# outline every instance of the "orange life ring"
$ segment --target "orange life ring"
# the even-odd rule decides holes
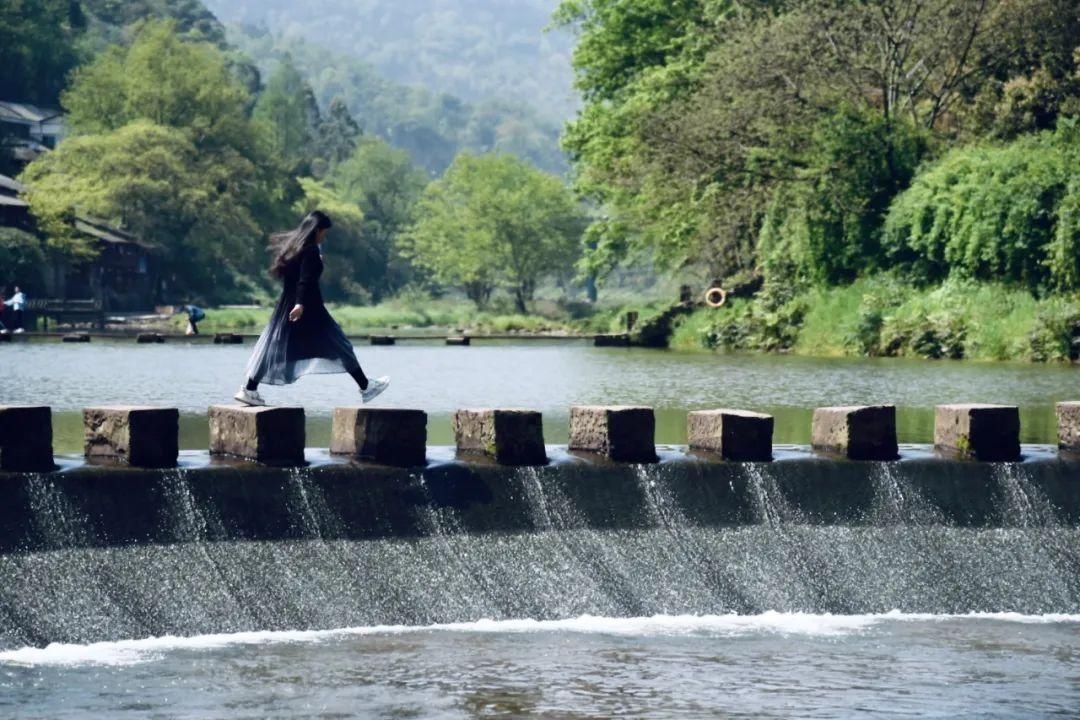
[[[705,292],[705,303],[712,308],[717,308],[721,307],[726,303],[727,293],[725,290],[719,287],[713,287]]]

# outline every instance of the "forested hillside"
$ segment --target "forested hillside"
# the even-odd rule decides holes
[[[441,174],[460,151],[510,153],[527,160],[548,172],[565,173],[567,167],[565,155],[559,145],[561,123],[543,115],[533,106],[518,101],[493,99],[469,103],[451,94],[389,80],[370,64],[351,53],[331,51],[296,37],[287,38],[259,28],[235,27],[229,33],[230,42],[261,69],[264,77],[269,76],[287,56],[312,87],[319,104],[325,108],[336,98],[342,99],[363,130],[407,151],[416,163],[434,175]]]
[[[502,99],[528,103],[558,123],[570,116],[576,106],[569,60],[573,41],[569,32],[546,32],[556,0],[307,0],[207,0],[207,5],[223,22],[262,26],[289,39],[302,39],[319,51],[348,55],[371,65],[386,78],[397,83],[424,87],[434,92],[454,95],[472,103]]]

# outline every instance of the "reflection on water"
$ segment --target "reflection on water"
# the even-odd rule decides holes
[[[735,406],[775,413],[777,443],[807,443],[812,408],[822,405],[892,403],[899,405],[898,428],[901,442],[929,442],[932,434],[932,405],[946,402],[979,401],[1021,405],[1024,442],[1053,442],[1055,431],[1052,403],[1080,396],[1080,371],[1067,367],[1018,364],[986,364],[885,359],[826,359],[749,355],[722,355],[592,347],[585,341],[511,343],[492,341],[454,349],[433,343],[409,342],[393,347],[358,346],[358,355],[369,374],[391,374],[394,383],[379,404],[426,409],[431,416],[430,437],[433,445],[451,442],[449,415],[455,408],[486,406],[525,407],[544,411],[548,443],[565,443],[568,406],[581,403],[644,404],[657,407],[657,441],[667,444],[684,441],[686,409]],[[98,404],[150,404],[180,407],[182,413],[182,448],[206,448],[205,408],[211,404],[232,401],[251,347],[185,343],[137,346],[131,341],[95,341],[89,345],[66,345],[56,342],[11,343],[0,346],[0,404],[49,403],[56,411],[57,451],[74,452],[81,447],[81,407]],[[358,402],[355,390],[347,376],[309,376],[292,386],[263,388],[270,403],[304,405],[310,417],[308,446],[327,446],[331,408]]]

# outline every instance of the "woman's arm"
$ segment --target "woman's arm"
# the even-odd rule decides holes
[[[302,252],[300,260],[300,270],[297,288],[296,304],[289,314],[290,321],[296,322],[301,318],[306,305],[310,305],[317,290],[321,258],[317,246],[311,245]]]

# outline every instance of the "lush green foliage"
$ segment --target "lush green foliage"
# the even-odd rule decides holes
[[[1037,292],[1080,289],[1080,137],[1080,127],[1073,120],[1062,122],[1057,132],[1024,137],[1004,146],[975,145],[956,149],[926,171],[894,202],[885,225],[885,245],[891,262],[898,264],[918,283],[937,282],[950,276],[1015,283]]]
[[[704,267],[715,277],[759,269],[828,282],[846,281],[879,265],[881,221],[893,196],[905,187],[924,156],[981,132],[1016,133],[1053,125],[1078,102],[1074,48],[1080,44],[1080,9],[1065,0],[878,0],[862,3],[803,0],[749,2],[565,0],[556,17],[578,28],[579,44],[574,59],[577,81],[588,103],[563,140],[574,157],[580,191],[605,205],[605,217],[590,230],[595,246],[589,265],[603,270],[635,252],[650,251],[664,268]],[[757,247],[764,226],[765,248]]]
[[[67,74],[80,60],[76,42],[85,28],[86,19],[79,5],[68,0],[5,0],[0,6],[0,65],[4,70],[0,75],[0,99],[51,105],[55,103],[64,85]]]
[[[165,278],[170,294],[185,298],[190,294],[226,297],[242,275],[249,273],[259,231],[245,201],[243,188],[254,181],[257,169],[239,154],[210,154],[201,151],[184,130],[137,120],[115,131],[72,138],[32,164],[24,174],[32,209],[48,234],[50,250],[84,256],[94,251],[82,236],[72,234],[69,220],[76,211],[111,220],[161,248],[165,261]]]
[[[401,253],[419,267],[429,271],[438,283],[463,287],[478,306],[484,306],[497,286],[506,285],[514,295],[518,311],[525,312],[539,281],[572,265],[576,254],[581,226],[575,201],[559,179],[540,172],[510,155],[471,156],[464,153],[455,160],[444,177],[428,186],[418,204],[415,225],[400,238]]]
[[[680,325],[672,342],[678,347],[735,350],[781,350],[813,356],[881,356],[943,359],[1067,361],[1080,355],[1080,297],[1059,296],[1038,300],[1026,291],[999,284],[951,280],[941,285],[917,288],[888,273],[837,287],[817,287],[779,302],[762,295],[750,301],[737,300],[718,310],[701,310]]]
[[[45,257],[40,239],[24,230],[9,227],[0,227],[0,289],[20,283],[25,287],[32,287],[40,276]]]

